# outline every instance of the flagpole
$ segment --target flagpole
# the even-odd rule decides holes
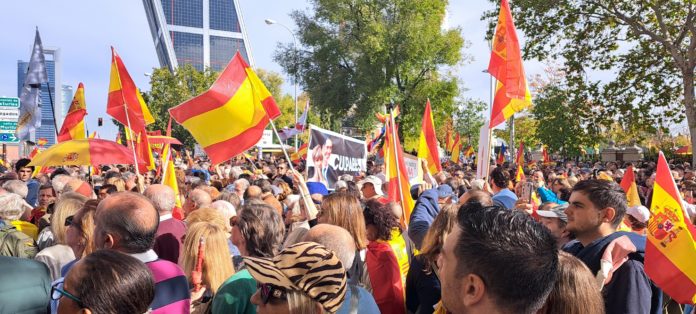
[[[56,114],[55,116],[55,111],[53,99],[51,90],[50,86],[50,82],[46,82],[47,87],[48,91],[49,98],[52,114],[52,116],[54,120],[54,129],[56,136],[56,141],[59,134],[58,132]]]
[[[136,175],[140,176],[138,162],[136,153],[136,149],[135,144],[133,140],[133,133],[131,133],[131,126],[128,113],[127,104],[124,104],[124,109],[127,122],[128,126],[127,125],[128,129],[124,131],[129,132],[130,138],[131,146],[133,153]]]
[[[406,212],[404,206],[407,204],[404,204],[404,199],[403,192],[401,184],[399,164],[397,147],[396,138],[396,131],[394,118],[393,111],[394,107],[393,102],[388,105],[392,135],[391,138],[393,143],[394,157],[397,177],[397,181],[400,198],[402,214],[402,222],[406,221],[407,217],[405,217]]]
[[[291,168],[292,163],[287,152],[287,151],[282,143],[282,141],[280,138],[273,120],[269,119],[273,131],[275,135],[279,140],[281,143],[281,148],[288,164]],[[305,195],[305,193],[301,193],[301,197],[304,203],[306,208],[308,209],[309,207],[308,201]]]
[[[166,176],[166,174],[168,167],[169,160],[171,156],[171,144],[165,144],[167,147],[166,157],[162,162],[167,164],[161,164],[160,166],[162,169],[162,177],[161,175],[162,181],[163,181]]]
[[[510,138],[510,142],[508,146],[508,147],[512,148],[516,147],[514,145],[514,113],[510,118],[509,120],[510,126],[509,134]],[[513,161],[515,157],[515,153],[511,148],[510,153],[510,157],[511,155],[510,161]]]

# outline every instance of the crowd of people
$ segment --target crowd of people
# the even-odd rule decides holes
[[[487,180],[475,179],[475,170],[467,165],[446,164],[442,172],[432,175],[423,161],[423,181],[410,187],[415,207],[407,211],[389,197],[383,164],[371,158],[364,173],[336,176],[335,191],[302,176],[303,167],[272,156],[257,160],[242,158],[213,166],[204,160],[177,160],[178,192],[161,183],[157,171],[138,174],[131,166],[113,165],[92,170],[74,165],[36,172],[27,159],[19,159],[0,178],[0,313],[489,313],[664,313],[666,306],[679,306],[687,313],[693,313],[692,305],[675,305],[648,277],[643,268],[646,237],[656,166],[652,161],[633,165],[642,205],[629,207],[624,190],[618,185],[629,163],[565,163],[524,165],[525,179],[515,182],[517,165],[494,165]],[[689,217],[696,220],[693,204],[696,178],[689,164],[673,164],[673,175],[681,191]],[[613,267],[603,267],[606,256],[613,257]]]

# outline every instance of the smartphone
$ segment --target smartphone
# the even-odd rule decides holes
[[[526,200],[527,202],[531,202],[531,197],[534,187],[532,182],[525,182],[521,188],[520,199]]]

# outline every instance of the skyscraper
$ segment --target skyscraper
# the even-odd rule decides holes
[[[62,99],[61,104],[62,106],[60,111],[61,111],[63,117],[65,117],[66,116],[71,104],[73,96],[74,96],[73,86],[64,84],[63,86],[62,84]],[[59,130],[62,125],[63,120],[59,120],[58,126]]]
[[[56,120],[63,121],[62,106],[62,101],[61,68],[60,49],[44,49],[46,66],[52,98],[49,94],[48,88],[46,84],[42,84],[40,96],[41,100],[41,127],[36,130],[35,135],[31,140],[35,141],[40,138],[44,138],[48,140],[47,147],[56,143]],[[20,60],[17,61],[17,75],[18,81],[17,92],[19,97],[28,69],[28,62]],[[51,98],[53,102],[55,109],[51,107]]]
[[[213,71],[221,71],[238,50],[249,64],[253,65],[253,61],[238,0],[143,0],[144,5],[156,50],[161,66],[166,66],[172,70],[183,64],[190,64],[200,71],[209,66]]]

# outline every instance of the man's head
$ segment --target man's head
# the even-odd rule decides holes
[[[34,171],[34,167],[32,166],[28,166],[31,161],[30,159],[25,158],[18,160],[15,164],[15,170],[18,176],[19,180],[26,182],[30,180],[33,172]]]
[[[110,195],[115,193],[118,191],[116,186],[112,184],[103,184],[99,189],[98,194],[98,198],[100,201],[105,199],[106,198]]]
[[[567,216],[564,211],[568,207],[568,203],[561,205],[556,205],[547,210],[539,210],[537,212],[540,217],[540,223],[547,227],[556,240],[558,246],[561,246],[568,242],[572,237],[570,232],[566,228],[568,220]]]
[[[503,169],[503,167],[496,167],[491,173],[489,178],[489,182],[494,190],[499,190],[508,188],[509,184],[510,178],[509,172]]]
[[[38,199],[38,206],[44,208],[45,208],[50,204],[54,202],[56,197],[55,191],[53,189],[52,185],[46,184],[47,185],[42,185],[39,190]]]
[[[627,203],[625,193],[621,187],[614,182],[600,179],[592,179],[578,182],[573,188],[569,201],[569,205],[565,212],[568,217],[568,223],[566,229],[575,234],[576,237],[585,245],[601,236],[605,236],[613,232],[622,220],[627,208]]]
[[[329,159],[332,153],[333,145],[332,140],[328,138],[327,138],[322,147],[323,164],[326,168],[328,165]]]
[[[0,195],[0,204],[3,204],[0,207],[0,220],[4,220],[9,221],[19,220],[24,212],[24,201],[19,195],[12,193],[4,193]]]
[[[161,215],[171,214],[172,211],[176,203],[175,195],[173,189],[168,186],[161,184],[155,184],[150,186],[144,191],[143,195],[150,200],[157,211]]]
[[[248,180],[241,178],[243,179],[237,179],[234,183],[234,189],[235,193],[239,196],[240,199],[243,199],[246,191],[250,184]]]
[[[558,264],[557,250],[554,239],[548,231],[526,214],[518,211],[509,211],[496,206],[484,207],[478,203],[467,203],[460,208],[457,217],[458,223],[446,239],[438,261],[442,290],[442,302],[446,309],[454,313],[506,312],[511,313],[534,313],[542,307],[555,281]]]
[[[364,199],[369,199],[377,195],[383,195],[382,190],[382,181],[378,176],[370,175],[365,178],[358,183],[362,195]]]
[[[328,249],[334,252],[341,261],[346,270],[350,269],[354,261],[356,249],[354,240],[349,232],[345,229],[338,226],[327,224],[318,224],[310,229],[305,235],[303,241],[315,242],[324,246]]]
[[[153,247],[159,220],[159,216],[153,205],[145,196],[131,192],[121,192],[115,194],[99,203],[95,216],[95,226],[94,235],[96,248],[114,249],[129,254],[145,252]]]
[[[452,187],[447,184],[443,184],[437,187],[438,199],[438,203],[442,205],[443,204],[447,204],[451,203],[454,198],[456,201],[456,195]]]
[[[25,199],[27,198],[28,194],[28,188],[26,183],[20,180],[10,180],[2,184],[2,188],[7,191],[11,193],[14,193],[20,196]]]
[[[195,189],[190,192],[183,205],[182,205],[184,213],[187,215],[191,212],[197,209],[209,207],[212,202],[211,197],[209,193],[201,189]]]
[[[259,199],[259,201],[262,197],[263,191],[259,186],[253,185],[248,188],[247,188],[244,199],[246,200],[255,199]]]

